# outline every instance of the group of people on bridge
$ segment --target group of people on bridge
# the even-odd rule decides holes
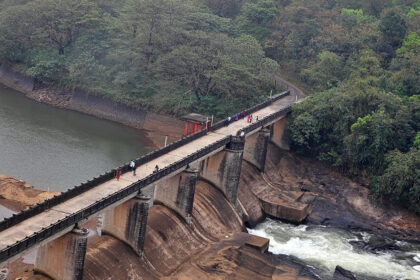
[[[129,165],[131,171],[133,172],[133,176],[136,176],[136,164],[134,160],[130,160]],[[236,114],[234,117],[234,121],[239,121],[237,120],[241,119],[245,118],[245,111],[243,111],[239,114]],[[118,181],[119,180],[121,175],[122,175],[122,172],[119,168],[115,173],[115,177],[117,180]],[[248,114],[250,115],[247,115],[247,123],[252,123],[253,119],[253,115],[252,114]],[[229,117],[225,120],[225,126],[228,126],[233,118]],[[157,173],[159,171],[159,167],[160,166],[156,165],[153,171],[153,173]],[[240,136],[244,136],[244,132],[240,133]],[[258,116],[256,116],[256,121],[258,121]]]
[[[136,176],[136,168],[137,170],[136,164],[134,160],[130,160],[129,165],[131,172],[132,170],[133,176]],[[122,171],[119,169],[118,168],[115,172],[115,178],[119,181],[121,174],[122,176]],[[153,173],[157,173],[159,171],[159,167],[160,166],[156,165],[153,171]]]
[[[240,114],[236,114],[234,117],[234,121],[239,121],[237,120],[241,119],[245,118],[245,113],[243,110]],[[253,119],[253,115],[252,114],[248,114],[250,115],[247,115],[247,123],[252,123]],[[225,126],[228,126],[233,118],[229,117],[225,120]],[[258,115],[256,118],[256,121],[258,121]]]

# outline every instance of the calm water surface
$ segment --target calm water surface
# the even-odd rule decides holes
[[[146,153],[151,149],[144,134],[140,131],[123,126],[119,124],[72,111],[60,109],[28,99],[21,94],[0,84],[0,173],[24,180],[37,188],[58,191],[64,190],[129,161]]]

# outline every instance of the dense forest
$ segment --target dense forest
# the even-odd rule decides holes
[[[101,94],[125,104],[178,115],[193,111],[210,114],[220,117],[237,110],[238,106],[244,108],[265,98],[274,87],[273,76],[278,70],[278,64],[265,56],[263,48],[257,39],[241,30],[247,22],[246,12],[240,16],[245,18],[237,22],[233,19],[216,14],[205,2],[190,0],[30,0],[0,0],[0,60],[10,62],[18,70],[35,78],[44,85],[52,85],[72,89],[79,89],[96,94]],[[273,6],[272,18],[276,11]],[[219,4],[226,5],[221,0]]]
[[[8,62],[17,70],[33,77],[42,85],[82,90],[103,95],[125,104],[178,115],[193,111],[221,117],[262,100],[275,88],[274,77],[278,75],[290,78],[304,87],[310,97],[302,103],[295,106],[288,126],[292,149],[300,153],[312,156],[330,164],[347,175],[369,179],[372,192],[378,199],[391,200],[419,213],[420,209],[420,11],[420,0],[128,0],[0,0],[0,62]]]

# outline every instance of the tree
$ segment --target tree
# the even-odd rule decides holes
[[[242,7],[240,15],[237,18],[237,23],[240,30],[244,33],[249,34],[253,36],[262,42],[271,34],[272,30],[271,25],[277,14],[277,10],[272,0],[258,0],[254,3],[247,3]]]
[[[376,197],[383,200],[389,200],[395,203],[397,203],[420,214],[420,150],[413,148],[409,152],[405,153],[396,150],[389,153],[386,158],[386,168],[383,175],[375,177],[371,186],[371,190]]]
[[[18,61],[22,61],[27,50],[36,46],[35,37],[35,28],[37,23],[33,13],[32,9],[28,4],[23,6],[13,6],[7,7],[3,10],[0,11],[0,57],[3,61],[8,60],[13,62]]]
[[[418,132],[414,140],[413,146],[419,150],[420,150],[420,132]]]
[[[393,49],[397,49],[400,45],[406,34],[407,30],[407,24],[403,17],[399,14],[394,11],[389,11],[391,12],[386,13],[384,17],[382,18],[380,23],[379,28],[383,34],[384,41],[391,45]]]
[[[204,3],[216,14],[222,17],[233,17],[239,13],[243,0],[232,0],[228,1],[224,0],[203,0]]]
[[[48,42],[57,49],[59,54],[63,55],[66,47],[68,47],[84,32],[88,29],[93,27],[100,22],[99,11],[93,2],[85,0],[37,0],[30,3],[36,17],[36,35],[38,40],[42,43],[48,44]]]
[[[321,89],[329,89],[333,87],[336,87],[343,76],[343,62],[342,58],[334,53],[327,51],[322,51],[318,56],[318,62],[309,69],[302,70],[302,77],[305,82],[310,85],[315,86]]]

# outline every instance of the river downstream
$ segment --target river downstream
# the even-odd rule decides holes
[[[60,109],[28,99],[24,95],[17,92],[0,84],[0,173],[24,180],[31,185],[40,189],[55,191],[62,191],[129,161],[146,153],[151,149],[145,136],[141,131],[126,127],[110,121],[100,119],[84,114],[72,111]]]
[[[249,233],[270,239],[270,244],[269,251],[274,254],[282,254],[296,257],[315,268],[321,279],[331,279],[337,265],[351,271],[357,275],[357,279],[372,280],[370,279],[409,280],[420,279],[420,244],[416,244],[398,241],[394,241],[393,250],[384,250],[373,252],[359,248],[356,244],[367,244],[376,238],[376,236],[361,232],[344,231],[339,229],[320,226],[311,226],[301,225],[297,226],[268,219],[254,229],[248,229]]]

